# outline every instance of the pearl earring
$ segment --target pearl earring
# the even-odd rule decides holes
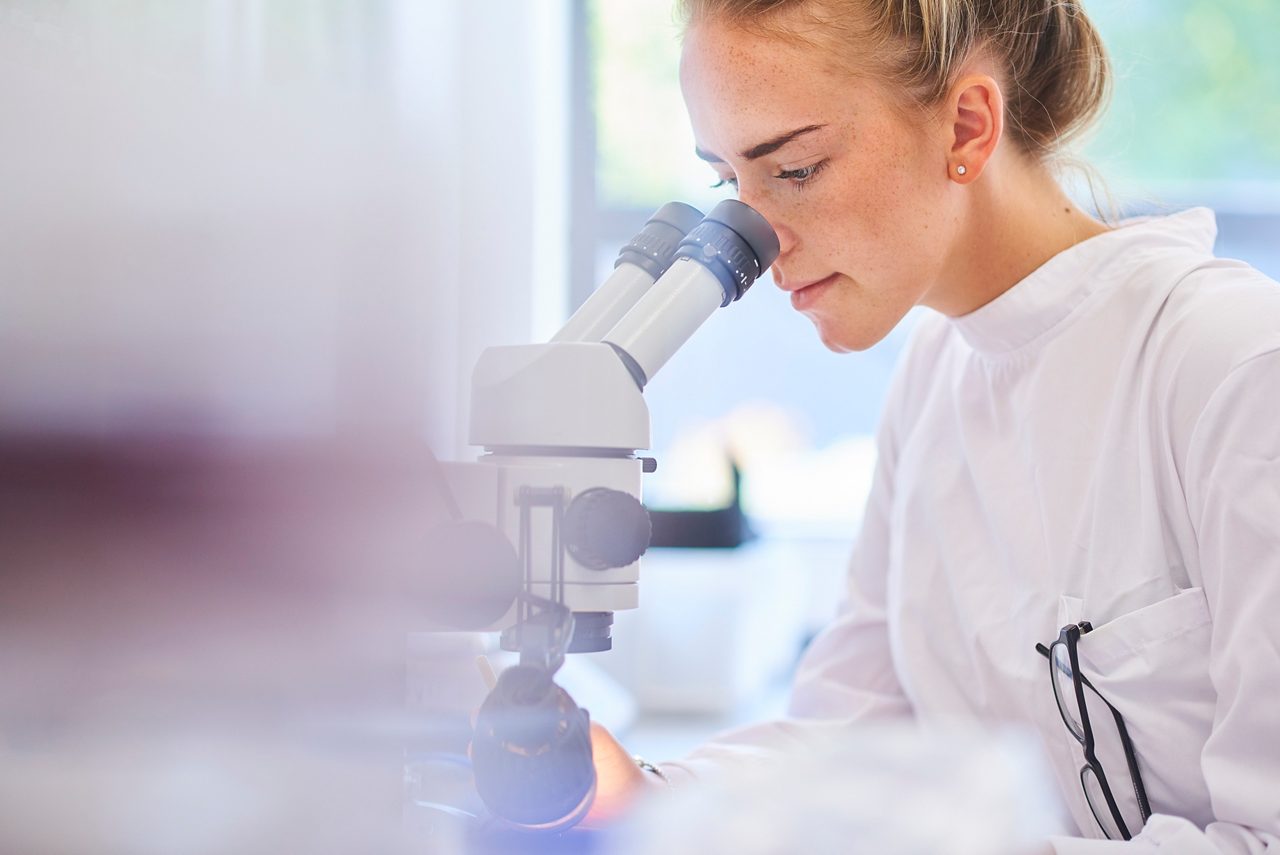
[[[965,165],[961,164],[956,167],[956,173],[961,176],[965,175],[967,173],[967,169]]]

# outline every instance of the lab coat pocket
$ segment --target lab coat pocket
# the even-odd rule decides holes
[[[1153,812],[1179,814],[1202,826],[1213,819],[1199,757],[1212,726],[1216,695],[1208,676],[1212,621],[1203,589],[1196,586],[1106,622],[1082,636],[1078,647],[1081,672],[1123,717],[1138,758],[1139,766]],[[1090,701],[1089,712],[1098,742],[1099,758],[1108,774],[1118,778],[1112,788],[1116,795],[1133,801],[1123,754],[1110,711],[1103,704]],[[1079,619],[1089,620],[1089,604],[1085,602]]]
[[[1209,624],[1211,620],[1203,588],[1194,587],[1182,590],[1173,596],[1159,601],[1094,627],[1093,631],[1085,636],[1081,646],[1082,656],[1086,650],[1088,660],[1100,669],[1109,670],[1128,660],[1144,658],[1146,651],[1154,646],[1173,641],[1179,636],[1191,633]],[[1081,619],[1088,619],[1088,614],[1083,614]]]

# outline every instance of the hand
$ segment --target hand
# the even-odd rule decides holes
[[[588,828],[601,828],[622,816],[643,793],[664,789],[667,785],[661,778],[640,768],[633,758],[606,728],[592,720],[590,734],[597,781],[595,798],[591,808],[581,824]]]

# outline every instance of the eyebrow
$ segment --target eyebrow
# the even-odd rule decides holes
[[[772,153],[799,137],[826,127],[826,125],[818,124],[803,127],[787,132],[740,152],[740,156],[746,160],[755,160]],[[695,147],[695,154],[702,160],[714,163],[720,163],[725,162],[718,156]]]

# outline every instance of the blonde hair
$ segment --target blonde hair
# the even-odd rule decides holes
[[[830,51],[842,67],[899,85],[909,103],[927,110],[943,100],[965,61],[977,51],[984,51],[1002,67],[1007,135],[1023,150],[1044,160],[1089,126],[1104,110],[1109,93],[1110,68],[1104,45],[1078,0],[678,0],[677,13],[684,29],[711,19],[751,32],[778,36]]]

